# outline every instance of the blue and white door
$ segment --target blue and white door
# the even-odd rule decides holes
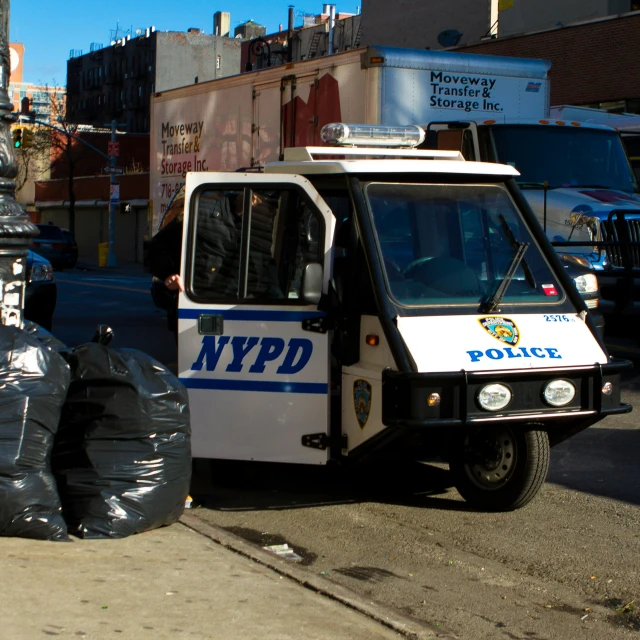
[[[334,227],[334,216],[308,181],[300,176],[266,174],[192,173],[187,175],[181,275],[186,286],[179,299],[179,377],[189,390],[193,457],[317,464],[325,464],[328,452],[302,446],[302,436],[329,432],[329,334],[310,330],[308,321],[323,316],[315,304],[302,300],[302,277],[306,264],[319,263],[323,268],[323,290],[327,292],[330,273],[329,254]]]

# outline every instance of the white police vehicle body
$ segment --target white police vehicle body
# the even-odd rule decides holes
[[[610,358],[585,305],[516,184],[513,166],[464,161],[458,152],[414,150],[425,134],[420,128],[337,124],[324,127],[323,138],[332,146],[286,149],[283,161],[267,164],[264,173],[187,173],[182,273],[186,288],[179,298],[179,377],[189,389],[194,457],[314,464],[402,454],[413,460],[434,451],[448,460],[457,488],[466,500],[484,509],[507,510],[525,505],[543,485],[548,469],[550,447],[610,415],[632,410],[620,401],[620,372],[631,363]]]

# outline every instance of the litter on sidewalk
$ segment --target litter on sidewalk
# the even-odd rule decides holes
[[[275,545],[265,546],[262,548],[273,553],[285,559],[293,561],[302,561],[303,558],[297,554],[295,552],[287,543]]]

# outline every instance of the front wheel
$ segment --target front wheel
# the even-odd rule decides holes
[[[474,506],[489,511],[510,511],[524,506],[536,496],[547,476],[550,459],[550,447],[547,432],[529,427],[516,428],[499,425],[490,427],[476,428],[466,431],[453,442],[450,453],[450,468],[456,488],[465,500]]]

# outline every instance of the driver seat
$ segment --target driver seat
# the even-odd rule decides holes
[[[447,256],[443,256],[428,260],[418,265],[406,275],[450,296],[454,297],[461,296],[480,296],[484,294],[483,288],[474,270],[470,268],[461,260]]]

